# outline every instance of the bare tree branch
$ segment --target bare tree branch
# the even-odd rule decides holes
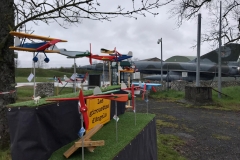
[[[152,12],[150,11],[174,0],[170,0],[162,5],[159,0],[155,0],[154,2],[147,0],[142,0],[141,4],[140,6],[138,2],[137,5],[134,0],[132,0],[132,9],[130,10],[125,9],[122,5],[117,5],[116,9],[112,11],[101,11],[101,3],[96,0],[55,0],[51,1],[43,0],[36,1],[32,0],[26,0],[20,1],[14,4],[15,11],[19,21],[13,29],[14,30],[26,23],[32,21],[37,24],[37,21],[41,21],[48,24],[54,21],[58,23],[61,26],[65,26],[58,21],[62,19],[64,23],[81,23],[81,19],[87,19],[105,21],[103,20],[109,21],[114,18],[120,15],[129,18],[133,18],[137,19],[136,15],[146,16],[146,13],[149,13],[153,15],[158,15],[158,13]]]
[[[220,0],[177,0],[173,2],[170,3],[174,5],[174,7],[170,9],[171,17],[177,17],[177,24],[179,28],[182,25],[184,20],[188,21],[188,20],[196,18],[197,14],[199,14],[200,13],[202,8],[207,9],[208,11],[208,17],[204,17],[206,22],[206,19],[212,19],[209,23],[209,28],[211,29],[202,35],[202,42],[212,42],[212,44],[217,44],[218,39],[219,35],[218,34],[220,17],[219,16],[220,4]],[[240,0],[225,0],[227,1],[222,1],[222,8],[223,12],[222,21],[222,29],[223,31],[221,36],[226,44],[228,43],[237,42],[240,40]]]

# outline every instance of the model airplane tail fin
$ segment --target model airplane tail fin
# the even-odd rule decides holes
[[[101,89],[97,86],[98,87],[95,87],[93,91],[93,95],[95,95],[102,94],[102,93]]]
[[[132,51],[129,51],[127,55],[128,56],[133,56],[133,55]]]
[[[123,81],[121,84],[121,89],[126,89],[127,87],[125,83]]]
[[[139,86],[142,86],[142,82],[140,80],[139,82]]]
[[[119,64],[118,67],[118,71],[123,70],[123,69]]]
[[[239,59],[240,51],[240,44],[235,43],[232,43],[225,45],[221,47],[221,59],[223,63],[226,62],[233,61],[237,61]],[[218,56],[219,48],[216,49],[206,54],[201,56],[200,59],[203,62],[209,62],[218,63]]]

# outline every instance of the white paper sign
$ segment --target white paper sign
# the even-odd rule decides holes
[[[72,80],[75,80],[77,76],[77,74],[73,74],[71,77]]]
[[[113,119],[118,122],[119,118],[119,117],[115,115],[114,114]]]
[[[182,77],[188,77],[188,72],[182,72]]]
[[[30,83],[31,81],[34,77],[35,76],[31,73],[27,79]]]

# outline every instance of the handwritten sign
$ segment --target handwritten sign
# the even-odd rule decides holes
[[[88,130],[92,129],[92,128],[98,124],[104,124],[110,121],[110,113],[111,101],[106,99],[98,98],[94,99],[87,99],[88,113],[89,121],[89,125]]]

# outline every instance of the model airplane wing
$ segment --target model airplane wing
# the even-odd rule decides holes
[[[58,53],[58,51],[56,50],[48,50],[49,47],[54,45],[59,42],[67,42],[66,40],[62,40],[57,38],[52,38],[41,36],[30,34],[19,32],[11,31],[10,34],[17,37],[21,38],[37,39],[40,40],[45,41],[45,42],[27,43],[23,43],[24,41],[24,39],[23,39],[22,43],[21,43],[17,46],[11,46],[8,48],[21,51],[36,52],[54,53]],[[45,62],[47,62],[50,60],[46,57],[47,58]],[[35,60],[36,61],[37,61],[36,57]]]
[[[144,85],[146,85],[146,90],[150,90],[153,88],[151,87],[157,86],[161,86],[161,84],[151,83],[141,83],[133,82],[132,84],[136,86],[141,86],[139,87],[144,88]]]
[[[100,98],[112,100],[121,102],[125,102],[129,99],[127,94],[113,94],[109,95],[97,95],[87,96],[83,98],[86,99],[93,99]],[[79,98],[78,97],[75,97],[71,98],[54,98],[46,99],[46,101],[68,101],[79,100]]]
[[[101,53],[112,54],[116,52],[113,50],[109,50],[102,48],[101,47],[101,51],[100,49]]]
[[[62,40],[57,39],[53,39],[55,40],[52,40],[45,44],[37,48],[37,51],[43,51],[50,47],[51,46],[52,46],[61,41]]]
[[[59,42],[67,42],[67,40],[63,40],[58,38],[53,38],[42,36],[31,34],[24,33],[20,32],[10,31],[10,34],[17,37],[22,38],[36,39],[46,41],[50,41],[58,39],[61,41]]]
[[[32,48],[28,48],[20,47],[10,46],[9,49],[11,49],[21,51],[34,52],[38,52],[37,49]],[[56,50],[46,50],[43,52],[48,53],[57,53],[60,51]]]
[[[93,91],[93,95],[99,95],[113,93],[118,91],[120,90],[112,90],[104,92],[101,91],[100,87],[96,86],[98,87],[95,87]]]
[[[91,58],[94,59],[103,60],[107,61],[111,61],[116,57],[112,56],[105,56],[95,55],[91,55]]]

